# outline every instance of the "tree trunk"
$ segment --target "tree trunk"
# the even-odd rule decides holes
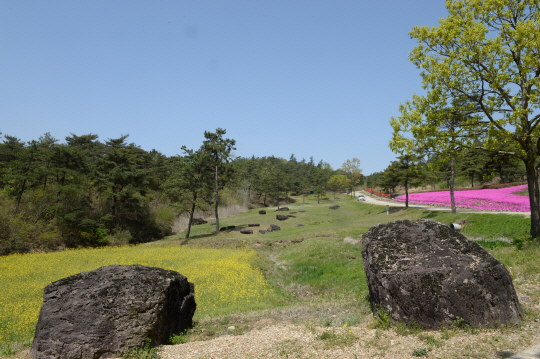
[[[278,186],[277,193],[277,208],[279,211],[280,206],[279,208],[279,188]]]
[[[471,176],[471,187],[474,187],[474,173],[472,173]]]
[[[540,196],[538,182],[538,176],[534,164],[534,158],[528,160],[525,164],[527,177],[528,189],[530,203],[531,221],[531,228],[530,233],[531,237],[536,238],[540,237]]]
[[[27,180],[26,177],[23,181],[23,184],[21,190],[18,195],[16,208],[14,214],[17,214],[24,190],[26,185]]]
[[[187,233],[185,238],[188,239],[189,239],[190,231],[192,224],[192,222],[196,205],[197,193],[194,193],[193,197],[193,201],[192,208],[190,213],[190,217],[188,225]]]
[[[405,209],[408,209],[409,199],[408,185],[408,181],[406,179],[405,184],[406,200],[405,205]]]
[[[456,209],[454,193],[454,183],[455,175],[454,162],[454,158],[452,158],[451,161],[450,165],[451,165],[450,187],[451,207],[451,212],[452,214],[456,214],[457,213]]]
[[[504,184],[505,183],[503,173],[503,168],[502,164],[499,164],[499,173],[501,184]]]
[[[218,205],[219,194],[218,177],[218,163],[216,158],[215,169],[215,209],[216,229],[216,234],[219,234],[219,224]]]

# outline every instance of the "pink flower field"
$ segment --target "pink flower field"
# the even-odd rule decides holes
[[[525,196],[514,195],[513,193],[526,189],[528,185],[522,185],[518,186],[496,189],[490,189],[454,191],[456,207],[464,207],[473,209],[484,210],[523,212],[530,212],[529,198]],[[409,194],[409,202],[413,203],[450,206],[450,191],[442,191],[440,192],[435,192],[417,193]],[[395,201],[405,202],[405,195],[396,198]]]

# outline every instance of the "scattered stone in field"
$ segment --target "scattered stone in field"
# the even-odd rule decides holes
[[[450,324],[460,318],[466,324],[476,327],[510,325],[518,325],[523,313],[509,273],[501,262],[496,259],[478,244],[468,240],[461,234],[440,223],[429,220],[421,220],[414,222],[402,220],[373,226],[362,237],[362,256],[368,284],[370,300],[373,308],[380,308],[389,313],[393,323],[404,322],[410,325],[413,321],[428,329],[433,329]]]
[[[222,227],[221,226],[220,231],[224,231],[228,230],[228,227]]]
[[[268,231],[265,230],[259,230],[259,233],[264,234]]]
[[[344,243],[353,244],[351,245],[356,245],[361,244],[361,240],[356,240],[350,237],[346,237],[345,239],[344,237]]]
[[[260,224],[248,224],[248,227],[256,227],[260,226]]]
[[[277,211],[289,211],[289,208],[287,207],[281,207],[276,210]]]
[[[290,214],[296,214],[298,212],[290,212]]]
[[[226,329],[231,330],[235,330],[235,326],[230,326]]]
[[[302,213],[306,212],[306,210],[305,210],[301,210],[297,212]]]
[[[271,224],[269,228],[268,227],[267,232],[270,232],[280,230],[280,227],[276,225],[272,224]]]
[[[237,227],[233,225],[232,226],[228,226],[227,229],[230,230],[234,229]]]
[[[284,215],[276,215],[276,219],[280,221],[283,221],[288,219],[288,216]]]
[[[265,214],[266,214],[266,210],[259,210],[259,214],[262,214],[260,215]]]
[[[296,216],[292,215],[287,215],[287,217],[292,218],[296,218]]]
[[[111,265],[87,272],[83,272],[54,282],[45,287],[42,304],[31,350],[31,356],[35,359],[64,358],[68,359],[105,358],[115,357],[131,349],[144,346],[148,337],[153,345],[167,344],[169,337],[174,334],[178,334],[191,327],[196,305],[194,298],[194,285],[188,282],[186,277],[174,271],[137,265],[122,266],[118,265]]]
[[[302,224],[298,224],[298,227],[303,227],[305,225]]]
[[[239,231],[241,232],[239,233],[246,234],[253,234],[253,230],[247,229],[243,229]]]
[[[210,225],[216,225],[216,222],[210,222]]]
[[[335,210],[340,208],[340,206],[339,205],[335,205],[328,208],[332,209],[330,210]]]
[[[192,223],[194,225],[199,225],[208,223],[208,222],[201,218],[193,218]]]

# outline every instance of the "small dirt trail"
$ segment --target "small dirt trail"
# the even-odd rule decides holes
[[[377,205],[381,205],[393,207],[405,207],[404,203],[388,199],[384,199],[380,197],[375,196],[363,191],[356,191],[355,194],[356,198],[360,194],[364,194],[366,199],[366,203]],[[500,214],[521,215],[526,217],[530,217],[530,212],[522,212],[500,211],[482,211],[470,209],[466,209],[458,208],[456,213],[477,213],[496,214]],[[451,208],[447,207],[437,207],[428,205],[424,205],[409,203],[409,208],[413,208],[426,210],[447,212],[451,212]]]

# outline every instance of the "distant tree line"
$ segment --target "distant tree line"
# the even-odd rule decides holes
[[[235,141],[225,137],[225,130],[217,128],[215,132],[206,132],[200,148],[192,150],[182,146],[182,155],[168,157],[155,150],[147,151],[128,141],[128,135],[102,141],[94,134],[68,136],[63,143],[48,133],[35,140],[25,142],[13,136],[4,135],[0,141],[0,254],[79,247],[91,247],[146,242],[158,239],[170,234],[176,218],[181,214],[190,217],[185,237],[189,237],[194,213],[198,210],[208,211],[213,207],[216,223],[216,233],[220,233],[217,207],[234,200],[232,193],[246,194],[247,202],[253,206],[283,204],[290,194],[299,195],[315,194],[320,202],[328,190],[341,190],[359,184],[362,178],[358,161],[335,171],[322,160],[315,164],[314,159],[298,161],[293,154],[289,160],[275,157],[249,158],[233,157]],[[332,176],[345,176],[346,181],[331,181]]]

